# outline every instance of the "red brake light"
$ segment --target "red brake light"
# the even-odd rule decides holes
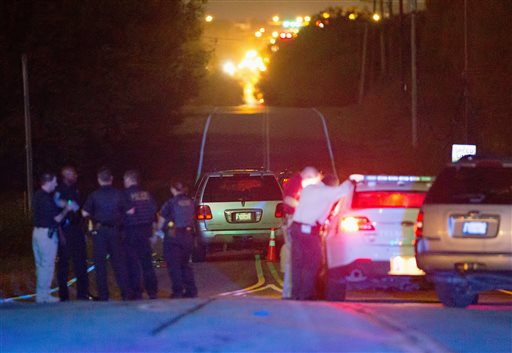
[[[375,228],[371,221],[366,217],[362,216],[351,216],[347,217],[344,217],[341,222],[340,226],[342,231],[350,232],[365,231],[374,231]]]
[[[418,214],[416,223],[414,229],[415,237],[417,238],[421,238],[423,235],[423,212],[421,209]]]
[[[196,216],[197,220],[208,220],[212,219],[212,215],[210,207],[206,205],[199,205],[196,210]]]
[[[286,178],[283,178],[281,182],[281,186],[284,188],[289,181],[290,178],[284,177]]]
[[[275,217],[278,218],[282,218],[284,214],[283,213],[283,207],[284,207],[283,203],[278,203],[276,206],[275,213]]]

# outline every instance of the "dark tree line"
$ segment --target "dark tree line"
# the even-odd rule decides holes
[[[510,140],[512,133],[512,42],[510,20],[512,13],[512,2],[503,0],[467,1],[468,72],[464,73],[464,0],[428,0],[424,11],[417,13],[416,20],[417,33],[418,111],[420,122],[420,142],[426,146],[437,145],[446,150],[453,142],[464,143],[464,92],[466,87],[468,105],[469,142],[478,144],[483,152],[512,155]],[[395,12],[391,18],[386,18],[377,24],[372,22],[369,13],[361,13],[355,22],[348,19],[347,12],[339,9],[329,9],[331,16],[328,20],[323,19],[321,13],[314,17],[310,26],[303,29],[296,39],[279,43],[279,50],[273,54],[268,70],[261,84],[267,102],[277,105],[295,106],[337,106],[357,103],[361,73],[361,63],[365,22],[368,26],[365,86],[365,94],[384,97],[373,110],[377,119],[387,108],[385,99],[394,100],[387,105],[403,104],[403,131],[409,131],[410,93],[410,16],[407,12],[403,17],[402,34],[400,38],[400,19]],[[314,25],[318,19],[325,24],[324,29]],[[363,104],[373,104],[367,100]]]
[[[0,5],[0,114],[0,168],[11,183],[23,185],[25,164],[24,160],[23,103],[21,56],[24,52],[28,59],[35,171],[56,167],[68,162],[90,169],[104,164],[145,167],[155,166],[165,154],[172,151],[172,128],[179,120],[179,108],[197,93],[208,57],[199,42],[204,1],[132,0],[54,0],[42,1],[20,0],[3,0]]]

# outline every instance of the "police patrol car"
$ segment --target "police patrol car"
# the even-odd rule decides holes
[[[345,300],[346,282],[361,282],[373,278],[391,275],[401,275],[416,276],[425,274],[416,265],[413,246],[415,221],[426,194],[433,181],[432,177],[426,176],[360,175],[355,173],[345,181],[348,191],[335,206],[327,223],[324,235],[326,258],[326,298],[332,300]]]

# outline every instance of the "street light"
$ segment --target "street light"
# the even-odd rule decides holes
[[[274,23],[278,23],[280,21],[280,17],[276,15],[272,17],[272,19]]]
[[[379,22],[381,20],[381,16],[377,13],[374,13],[372,17],[372,18],[375,22]]]
[[[212,15],[208,15],[205,17],[205,21],[209,23],[213,21],[213,19],[214,19]]]

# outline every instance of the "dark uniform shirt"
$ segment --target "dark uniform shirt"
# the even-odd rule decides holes
[[[58,185],[55,194],[55,198],[68,202],[72,201],[76,202],[79,206],[82,204],[79,191],[76,184],[68,185],[64,183]],[[70,224],[80,224],[81,218],[78,212],[70,211],[66,217],[63,221],[63,226]]]
[[[128,205],[128,209],[134,208],[136,212],[132,215],[125,215],[125,226],[148,225],[153,223],[157,209],[156,203],[154,201],[149,192],[141,190],[138,186],[134,185],[124,190],[126,201]]]
[[[40,189],[34,193],[32,208],[33,210],[33,222],[35,227],[44,228],[54,228],[58,226],[58,223],[54,219],[61,211],[58,207],[55,202],[53,193],[49,193],[41,189]]]
[[[100,188],[89,195],[83,207],[83,210],[90,214],[91,219],[96,223],[99,223],[105,226],[118,226],[122,225],[124,213],[129,209],[122,192],[111,186],[101,186]]]
[[[160,216],[164,218],[166,221],[164,230],[166,231],[168,222],[170,221],[174,222],[176,228],[192,227],[194,224],[195,213],[193,200],[189,196],[184,194],[180,194],[172,198],[163,205],[160,211]]]

